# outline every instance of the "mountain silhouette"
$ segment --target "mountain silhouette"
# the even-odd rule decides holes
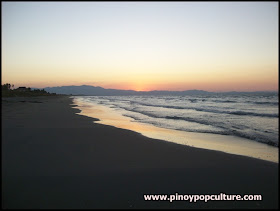
[[[177,91],[156,91],[158,90],[152,91],[141,91],[127,90],[111,89],[107,89],[97,86],[98,87],[86,85],[82,85],[80,86],[67,86],[47,87],[43,89],[47,91],[47,92],[60,94],[73,95],[83,95],[100,96],[104,96],[133,95],[176,95],[197,94],[205,94],[209,93],[209,92],[201,90],[197,90]]]
[[[70,95],[74,95],[97,96],[117,96],[140,95],[156,95],[154,96],[163,95],[180,95],[178,96],[185,95],[218,95],[222,94],[233,95],[244,95],[248,94],[265,95],[278,94],[278,92],[268,91],[246,92],[238,92],[234,91],[228,92],[210,92],[202,90],[196,90],[174,91],[163,90],[145,91],[124,90],[114,89],[106,89],[98,86],[82,85],[80,86],[64,86],[50,87],[42,88],[46,91],[50,93],[63,94]]]

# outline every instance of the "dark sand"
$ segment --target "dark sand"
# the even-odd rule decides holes
[[[34,98],[18,98],[2,99],[2,208],[145,208],[272,208],[278,208],[278,164],[261,160],[214,151],[199,149],[147,138],[137,133],[130,131],[93,123],[94,119],[74,114],[80,111],[71,107],[72,100],[67,97],[36,97]],[[187,201],[144,201],[143,194],[176,194],[218,194],[222,193],[231,194],[262,194],[263,201],[215,201],[191,203]]]

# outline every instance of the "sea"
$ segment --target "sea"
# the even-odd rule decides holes
[[[123,117],[127,117],[127,121],[147,125],[172,131],[179,131],[188,133],[216,135],[235,137],[242,141],[250,143],[260,143],[263,145],[269,146],[278,150],[279,142],[279,102],[278,93],[241,93],[236,94],[232,93],[216,93],[218,94],[204,95],[166,96],[100,96],[77,96],[73,97],[76,105],[78,105],[80,110],[90,107],[108,108],[107,112],[114,112]]]

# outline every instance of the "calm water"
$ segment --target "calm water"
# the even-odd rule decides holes
[[[158,127],[183,131],[215,134],[230,135],[244,138],[274,146],[278,146],[279,139],[278,137],[279,133],[278,120],[279,122],[278,103],[278,94],[233,95],[219,94],[220,95],[202,96],[92,96],[74,97],[87,103],[93,103],[106,106],[112,108],[125,116],[132,118],[134,121],[153,125]]]

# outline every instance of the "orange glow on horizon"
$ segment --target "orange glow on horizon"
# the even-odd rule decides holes
[[[192,90],[197,89],[195,90],[214,91],[220,92],[227,91],[278,91],[278,83],[277,79],[272,83],[268,83],[265,81],[261,82],[253,81],[226,81],[220,82],[222,81],[214,81],[206,83],[207,82],[190,82],[182,83],[184,82],[172,83],[133,83],[129,82],[117,83],[96,83],[84,82],[80,83],[76,82],[70,83],[51,83],[35,82],[29,81],[31,82],[18,81],[20,82],[12,81],[2,81],[2,84],[8,83],[13,84],[16,88],[22,86],[34,88],[40,88],[40,89],[48,87],[65,86],[79,86],[84,85],[95,86],[99,86],[106,89],[134,90],[135,91],[152,91],[156,90],[161,91],[177,91]]]
[[[143,74],[137,73],[139,74],[126,75],[114,74],[110,77],[99,77],[91,73],[89,73],[91,77],[83,75],[79,78],[68,75],[62,77],[61,75],[44,77],[36,75],[27,79],[25,79],[19,75],[13,76],[13,79],[10,75],[2,74],[3,77],[2,84],[7,83],[14,84],[16,87],[23,86],[35,88],[40,88],[62,86],[79,86],[83,85],[98,86],[108,89],[117,89],[126,90],[145,91],[162,90],[177,91],[192,90],[194,89],[199,90],[223,92],[224,91],[278,91],[278,75],[273,67],[271,74],[265,74],[264,71],[255,72],[254,74],[249,74],[248,71],[244,71],[243,75],[239,74],[234,75],[225,73],[215,74],[213,72],[209,72],[203,75],[199,73],[192,73],[186,72],[178,74],[169,74],[165,73],[159,74],[152,73],[148,74],[144,73]]]
[[[104,88],[111,89],[134,90],[135,91],[152,91],[156,90],[161,91],[179,91],[192,90],[196,89],[197,90],[201,90],[213,92],[218,91],[216,92],[231,91],[250,91],[248,92],[255,91],[278,91],[278,84],[277,82],[268,84],[266,83],[253,83],[231,82],[222,82],[212,83],[208,82],[210,83],[180,83],[160,84],[156,84],[152,85],[148,84],[146,85],[144,84],[140,85],[122,84],[108,85],[110,86],[105,85],[101,86]]]

